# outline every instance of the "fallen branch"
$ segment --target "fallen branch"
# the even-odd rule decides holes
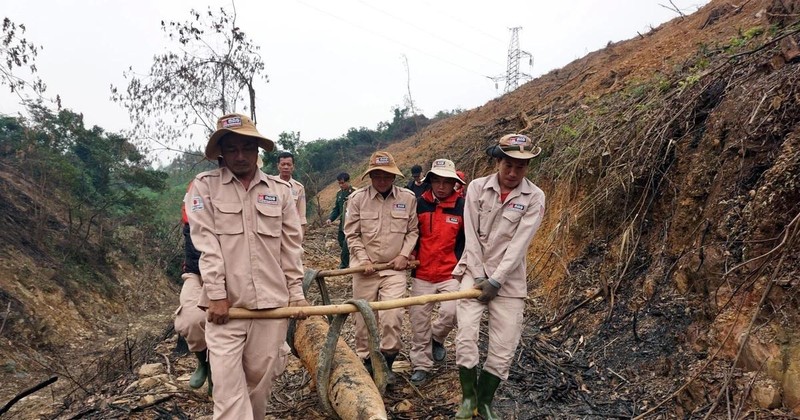
[[[565,319],[579,309],[595,299],[602,294],[602,289],[598,289],[596,292],[569,310],[553,321],[541,327],[542,330],[548,330]]]
[[[174,396],[170,394],[160,398],[156,399],[152,402],[137,406],[130,409],[129,412],[133,412],[142,411],[150,407],[157,405],[170,399]]]
[[[39,390],[48,386],[57,381],[58,377],[54,376],[18,394],[0,409],[0,416],[6,412],[15,404],[25,397]]]

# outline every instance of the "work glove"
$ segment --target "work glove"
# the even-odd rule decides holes
[[[481,277],[483,278],[476,278],[475,288],[482,290],[481,296],[478,296],[477,300],[482,303],[487,304],[496,297],[499,290],[499,287],[492,284],[491,280]]]

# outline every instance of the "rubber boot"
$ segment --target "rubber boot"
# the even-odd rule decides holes
[[[393,385],[396,381],[396,376],[392,370],[392,366],[398,354],[398,353],[391,354],[385,352],[381,352],[386,360],[388,368],[388,372],[387,385]]]
[[[477,387],[477,367],[467,368],[459,365],[459,378],[462,390],[462,401],[455,417],[457,419],[472,419],[473,415],[477,415],[477,409],[478,401],[476,389]]]
[[[501,418],[492,410],[492,401],[495,393],[501,381],[500,378],[484,370],[482,370],[478,379],[477,386],[478,414],[485,420],[500,420]]]
[[[194,389],[200,388],[206,381],[209,376],[210,367],[206,357],[206,351],[193,352],[197,358],[198,362],[196,369],[192,375],[189,381],[189,386]]]

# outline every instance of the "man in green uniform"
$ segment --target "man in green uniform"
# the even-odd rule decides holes
[[[344,230],[345,209],[348,197],[354,190],[349,181],[350,177],[348,173],[344,172],[337,175],[337,181],[340,188],[340,192],[337,192],[335,205],[331,212],[326,224],[330,224],[340,218],[337,239],[341,249],[341,262],[338,268],[347,268],[349,265],[349,251],[345,237]]]

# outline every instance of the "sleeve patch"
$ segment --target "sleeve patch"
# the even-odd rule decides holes
[[[191,212],[196,212],[205,210],[204,209],[204,203],[201,196],[193,196],[191,200]]]

